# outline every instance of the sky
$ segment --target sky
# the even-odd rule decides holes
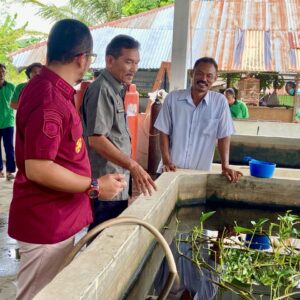
[[[51,27],[54,24],[49,21],[43,19],[37,15],[37,11],[38,11],[34,6],[27,4],[26,5],[17,3],[12,4],[8,6],[8,11],[10,15],[17,13],[17,27],[24,25],[24,23],[28,22],[28,25],[27,30],[33,30],[42,32],[47,33],[50,31]],[[64,5],[69,2],[67,1],[69,0],[39,0],[44,4],[54,4],[59,6]]]

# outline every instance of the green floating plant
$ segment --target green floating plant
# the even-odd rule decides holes
[[[177,240],[178,249],[181,242],[190,244],[191,255],[189,256],[180,253],[195,264],[195,267],[200,269],[205,268],[217,275],[219,280],[212,283],[239,295],[244,299],[256,299],[253,295],[255,289],[259,286],[263,286],[268,293],[269,299],[291,299],[292,296],[300,294],[300,290],[296,288],[300,281],[300,248],[300,241],[296,240],[300,238],[300,232],[296,227],[300,222],[300,218],[289,210],[283,216],[279,215],[275,223],[271,222],[267,219],[263,218],[251,222],[252,227],[248,228],[239,226],[236,222],[232,228],[226,228],[215,237],[211,237],[206,233],[204,224],[206,220],[210,218],[214,215],[214,211],[200,214],[199,224],[193,228],[191,232],[182,239],[179,237]],[[264,251],[256,249],[252,249],[244,242],[242,234],[267,234],[271,243],[272,247],[270,251]],[[208,249],[214,264],[209,264],[204,258],[202,251],[204,249]]]

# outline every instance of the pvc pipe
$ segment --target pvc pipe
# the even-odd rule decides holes
[[[81,249],[86,243],[100,232],[105,229],[112,226],[121,224],[125,224],[140,225],[144,227],[155,236],[156,239],[163,249],[166,257],[169,269],[169,274],[166,283],[157,299],[160,300],[164,300],[166,299],[175,280],[175,278],[178,284],[179,279],[175,261],[172,253],[168,244],[160,232],[153,226],[145,221],[139,219],[134,217],[119,217],[117,218],[111,219],[100,224],[94,228],[90,231],[78,241],[62,266],[61,265],[60,271],[64,269],[68,265],[69,265],[74,258]]]

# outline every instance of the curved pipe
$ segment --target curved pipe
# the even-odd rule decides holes
[[[136,224],[140,225],[144,227],[155,236],[156,239],[163,249],[166,257],[169,269],[169,274],[166,283],[157,299],[160,300],[164,300],[166,299],[175,280],[179,279],[176,266],[173,255],[168,244],[162,235],[155,227],[148,223],[144,221],[137,218],[131,217],[119,217],[117,218],[111,219],[100,224],[94,228],[90,231],[78,241],[62,266],[61,265],[60,271],[66,267],[73,260],[76,255],[87,242],[101,231],[111,226],[122,224]]]

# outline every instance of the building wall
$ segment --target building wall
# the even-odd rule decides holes
[[[292,122],[293,120],[293,108],[277,107],[271,107],[273,108],[267,107],[260,107],[248,106],[249,112],[249,120],[264,120],[271,121],[288,122]]]

